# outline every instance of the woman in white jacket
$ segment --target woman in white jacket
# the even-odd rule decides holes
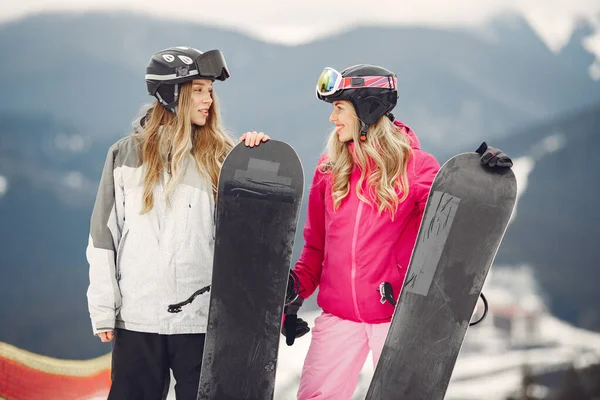
[[[170,305],[185,299],[198,288],[209,285],[211,281],[214,240],[214,204],[220,167],[234,143],[221,126],[217,100],[213,92],[213,81],[228,79],[229,73],[223,55],[218,49],[204,52],[188,47],[172,47],[152,55],[145,77],[149,94],[158,99],[146,111],[133,133],[112,145],[108,152],[92,216],[87,258],[90,265],[90,285],[87,293],[89,309],[94,333],[105,343],[114,339],[112,359],[112,381],[109,399],[163,399],[169,390],[170,368],[176,380],[175,391],[178,399],[196,399],[208,313],[208,295],[198,296],[193,303],[176,313],[168,311]],[[255,146],[269,139],[264,133],[247,132],[241,138],[247,146]]]

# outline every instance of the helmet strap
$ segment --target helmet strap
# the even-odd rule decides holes
[[[365,140],[366,142],[366,136],[368,129],[368,125],[361,120],[359,119],[361,126],[360,137],[360,141],[364,142]]]
[[[177,108],[179,93],[179,84],[173,84],[174,88],[173,89],[174,93],[173,98],[173,102],[169,103],[164,99],[162,97],[158,91],[155,94],[155,96],[158,100],[167,110],[176,114],[177,114]]]
[[[173,113],[177,114],[177,109],[179,94],[179,89],[180,85],[179,84],[175,84],[174,87],[174,98],[173,102],[172,111]]]
[[[367,137],[366,137],[368,129],[369,126],[361,120],[359,119],[360,125],[361,123],[360,140],[362,142],[366,141]],[[389,112],[384,115],[386,116],[394,123],[395,119],[394,115],[390,112]]]

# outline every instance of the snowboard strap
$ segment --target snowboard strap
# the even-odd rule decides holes
[[[483,301],[484,305],[484,312],[482,316],[479,320],[470,323],[469,326],[473,326],[478,324],[484,320],[487,315],[488,311],[488,303],[486,298],[483,294],[481,291],[480,296]]]
[[[210,285],[209,285],[200,289],[195,292],[186,300],[182,302],[174,304],[168,306],[168,312],[171,313],[177,313],[182,312],[181,307],[191,303],[197,296],[206,292],[210,291]]]

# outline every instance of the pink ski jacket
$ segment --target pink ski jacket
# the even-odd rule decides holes
[[[333,207],[331,176],[317,167],[310,190],[304,234],[305,245],[294,270],[300,279],[302,298],[307,298],[319,287],[317,303],[326,312],[343,319],[371,324],[389,322],[395,309],[388,301],[382,304],[378,286],[384,281],[391,283],[395,298],[399,295],[406,273],[432,182],[439,169],[439,164],[433,156],[421,150],[417,137],[410,128],[399,121],[394,121],[408,136],[413,150],[407,168],[409,191],[407,199],[399,205],[393,222],[388,211],[379,215],[376,208],[359,199],[356,193],[356,186],[360,176],[359,168],[355,167],[351,177],[350,192],[336,212]],[[323,156],[319,162],[320,165],[327,156]]]

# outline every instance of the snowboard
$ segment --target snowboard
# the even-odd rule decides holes
[[[385,343],[366,396],[366,400],[383,399],[438,400],[444,398],[455,364],[486,277],[497,252],[515,206],[517,187],[514,173],[508,168],[493,169],[480,163],[480,156],[475,153],[464,153],[453,157],[442,166],[433,182],[407,272]]]
[[[280,332],[293,245],[303,192],[304,178],[302,165],[294,149],[283,141],[270,140],[250,149],[242,143],[235,146],[225,160],[220,173],[216,203],[216,230],[211,295],[202,367],[197,399],[226,400],[273,399]]]

